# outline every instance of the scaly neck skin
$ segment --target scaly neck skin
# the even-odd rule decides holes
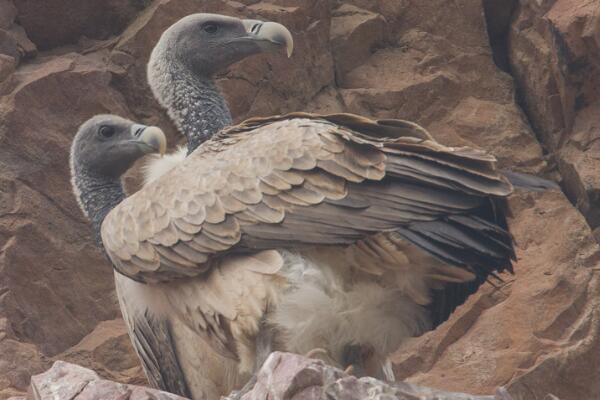
[[[155,93],[180,131],[187,137],[188,147],[188,154],[195,150],[198,146],[222,129],[232,123],[231,115],[225,100],[216,85],[212,77],[197,76],[182,67],[171,64],[166,69],[155,89]]]
[[[120,179],[109,178],[100,176],[84,171],[77,171],[74,180],[75,185],[78,191],[77,195],[80,205],[92,223],[96,241],[103,248],[101,237],[101,226],[106,215],[126,197]]]

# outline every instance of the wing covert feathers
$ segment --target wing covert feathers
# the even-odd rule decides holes
[[[375,121],[349,114],[319,115],[296,113],[283,116],[251,119],[219,133],[164,176],[125,200],[106,217],[102,227],[102,237],[107,252],[120,272],[136,280],[155,282],[200,275],[209,270],[217,258],[229,252],[240,252],[318,244],[347,245],[379,232],[393,232],[446,262],[486,275],[488,271],[509,268],[512,248],[502,209],[503,199],[512,192],[512,185],[496,170],[494,158],[483,151],[467,148],[450,148],[435,142],[424,129],[410,122],[394,120]]]

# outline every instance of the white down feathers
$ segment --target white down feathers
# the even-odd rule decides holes
[[[161,156],[154,156],[147,161],[143,168],[144,180],[144,186],[156,180],[183,161],[187,155],[187,146],[180,146],[173,152],[160,157]]]
[[[283,335],[287,350],[303,354],[315,348],[326,348],[334,360],[339,362],[344,346],[351,344],[370,344],[377,352],[376,356],[383,364],[388,354],[396,350],[403,340],[422,333],[431,327],[425,308],[417,304],[396,287],[387,287],[379,282],[374,275],[371,279],[352,280],[351,269],[348,264],[340,266],[337,261],[346,254],[332,254],[336,250],[316,249],[301,254],[284,251],[280,251],[284,258],[284,265],[280,273],[287,278],[289,286],[268,319]],[[422,275],[410,277],[414,280],[425,279]]]

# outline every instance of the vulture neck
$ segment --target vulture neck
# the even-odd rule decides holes
[[[102,247],[101,232],[101,226],[106,215],[126,197],[122,184],[119,178],[115,179],[95,175],[89,172],[83,171],[75,175],[75,186],[78,192],[76,194],[79,201],[80,205],[92,223],[96,241]]]
[[[164,75],[165,79],[159,86],[163,104],[167,109],[170,116],[180,131],[187,137],[188,155],[192,152],[202,143],[225,127],[232,124],[231,114],[225,100],[212,77],[197,76],[188,70],[171,66],[170,70]]]

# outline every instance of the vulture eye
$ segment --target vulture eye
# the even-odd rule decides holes
[[[115,132],[114,128],[113,127],[104,125],[100,127],[99,132],[100,135],[105,138],[109,138],[113,136]]]
[[[208,33],[211,34],[213,34],[217,32],[218,30],[218,25],[214,23],[208,23],[203,26],[203,30]]]

